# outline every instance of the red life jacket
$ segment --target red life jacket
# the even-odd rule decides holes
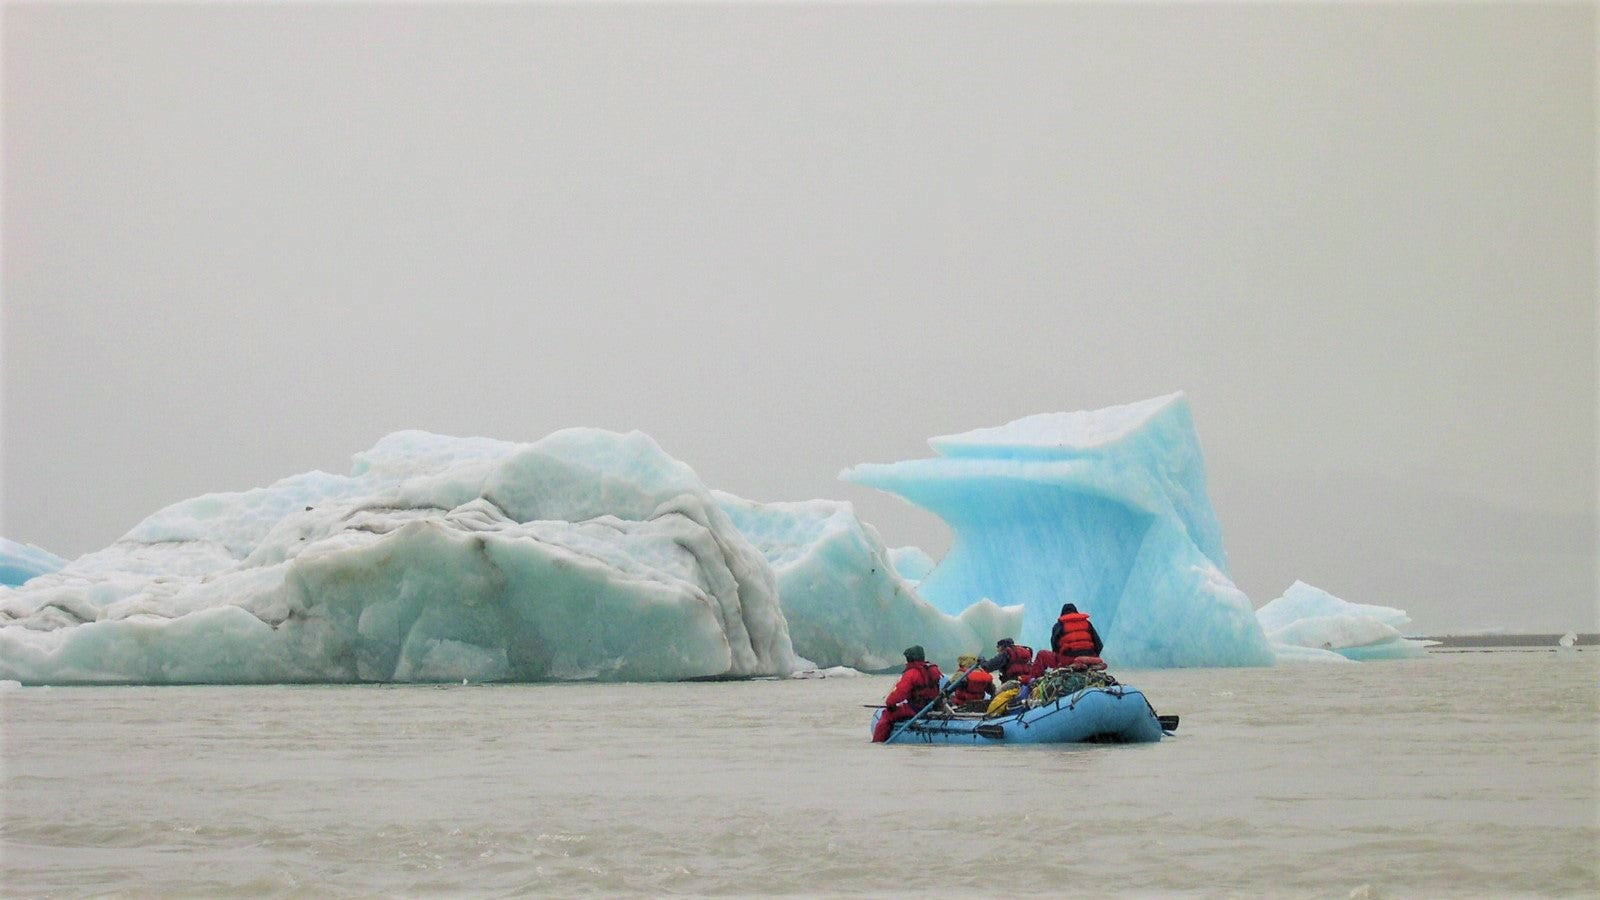
[[[1030,672],[1031,677],[1036,679],[1042,676],[1048,669],[1057,668],[1060,664],[1056,653],[1049,650],[1041,650],[1035,656]]]
[[[1063,626],[1056,649],[1059,654],[1070,657],[1090,654],[1094,653],[1094,644],[1088,627],[1089,615],[1080,612],[1061,615],[1057,621]]]
[[[1021,645],[1013,644],[1004,648],[1008,658],[1002,670],[1002,677],[1006,680],[1018,679],[1030,672],[1033,656],[1033,649]]]
[[[908,662],[907,671],[920,672],[920,682],[912,687],[909,694],[909,704],[919,708],[933,701],[939,694],[939,689],[942,673],[936,665],[925,661]]]
[[[885,705],[891,708],[906,704],[920,709],[939,695],[940,682],[942,675],[938,667],[928,662],[919,660],[908,663],[896,685],[885,698]]]
[[[974,665],[968,672],[965,679],[952,695],[953,702],[960,704],[968,703],[988,698],[993,690],[993,679],[990,673]]]

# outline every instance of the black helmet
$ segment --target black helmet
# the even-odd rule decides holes
[[[996,646],[998,648],[1002,648],[1014,645],[1014,640],[1010,638],[1004,638],[997,641]]]
[[[1063,605],[1060,615],[1064,615],[1072,613],[1077,613],[1078,609],[1074,603],[1067,603]]]
[[[909,662],[921,661],[925,661],[925,653],[924,648],[920,645],[913,645],[903,651],[905,659]]]

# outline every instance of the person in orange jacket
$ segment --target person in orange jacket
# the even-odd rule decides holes
[[[996,688],[993,677],[988,672],[977,665],[978,659],[975,654],[964,654],[958,658],[959,671],[966,673],[966,677],[951,695],[951,702],[957,706],[981,701],[987,706],[988,700],[996,694]]]
[[[924,649],[918,644],[904,650],[904,656],[907,662],[901,678],[885,698],[885,708],[874,727],[872,742],[882,742],[887,740],[895,723],[911,718],[940,695],[942,674],[937,666],[926,661]]]
[[[1087,614],[1079,612],[1074,603],[1063,604],[1060,616],[1052,629],[1051,644],[1061,664],[1066,664],[1075,658],[1100,658],[1103,642],[1091,623]]]

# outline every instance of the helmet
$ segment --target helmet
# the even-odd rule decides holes
[[[924,648],[920,645],[914,645],[902,651],[907,662],[921,661],[925,661],[925,653]]]
[[[1002,648],[1014,645],[1015,641],[1011,638],[1004,638],[997,641],[996,646],[998,648]]]
[[[976,664],[977,660],[977,655],[970,653],[964,653],[959,656],[957,661],[959,667],[966,668]]]

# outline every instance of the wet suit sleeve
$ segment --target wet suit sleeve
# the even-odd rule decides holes
[[[1057,650],[1060,644],[1060,639],[1063,629],[1062,623],[1058,620],[1052,627],[1048,649],[1053,652]],[[1091,626],[1091,634],[1093,634],[1092,624]]]
[[[1086,622],[1093,645],[1093,652],[1095,656],[1099,657],[1103,648],[1103,643],[1092,623],[1093,622]]]
[[[996,672],[1002,669],[1008,660],[1008,656],[1004,651],[1000,651],[996,656],[981,663],[982,668],[991,672]]]

